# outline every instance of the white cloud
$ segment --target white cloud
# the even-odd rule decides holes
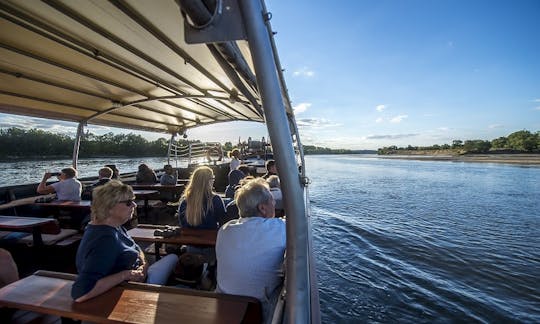
[[[373,140],[374,139],[378,140],[385,139],[400,139],[414,137],[418,136],[420,134],[395,134],[391,135],[369,135],[364,138]]]
[[[488,128],[491,129],[495,129],[505,127],[501,124],[491,124],[493,125],[489,125]]]
[[[13,127],[25,129],[39,129],[45,131],[62,134],[70,136],[75,136],[77,129],[77,124],[73,122],[62,121],[54,120],[49,120],[40,118],[17,116],[19,115],[0,114],[0,128],[9,128]]]
[[[390,120],[391,123],[400,123],[403,119],[408,118],[408,115],[399,115],[395,117]]]
[[[327,128],[341,126],[341,124],[336,123],[323,118],[306,118],[302,119],[297,119],[297,123],[298,127],[303,128]]]
[[[438,130],[443,131],[447,131],[450,129],[447,127],[439,127]]]
[[[313,104],[309,103],[301,103],[293,107],[293,110],[295,114],[299,114],[304,112]]]
[[[378,118],[374,121],[377,123],[381,123],[385,120],[381,117]]]
[[[534,99],[533,102],[540,102],[540,99]]]
[[[306,67],[303,67],[293,72],[293,76],[298,77],[298,76],[309,77],[313,77],[315,74],[315,72],[311,70]]]
[[[382,105],[377,105],[376,108],[377,111],[381,112],[387,108],[386,105],[380,104]]]
[[[537,110],[540,110],[540,106],[539,106],[533,109]]]

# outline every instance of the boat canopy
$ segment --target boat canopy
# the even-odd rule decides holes
[[[77,122],[79,126],[73,154],[75,167],[83,127],[92,124],[172,134],[171,139],[193,127],[232,121],[252,121],[266,124],[281,182],[287,219],[286,290],[283,323],[320,323],[319,305],[310,234],[309,213],[306,207],[305,187],[307,183],[300,139],[284,80],[269,21],[271,17],[262,0],[161,0],[155,1],[127,0],[1,0],[0,5],[0,112]],[[300,169],[295,156],[294,143],[300,151]]]
[[[230,20],[241,21],[234,1],[176,1],[171,0],[149,1],[62,1],[54,0],[34,1],[30,0],[20,1],[2,0],[0,6],[0,112],[108,126],[181,135],[188,128],[229,121],[245,121],[264,122],[264,114],[250,51],[243,26],[231,28]],[[212,22],[222,34],[198,32]],[[293,115],[288,99],[283,103],[288,114]],[[204,3],[213,4],[214,8],[205,8]],[[187,40],[197,44],[187,45]]]

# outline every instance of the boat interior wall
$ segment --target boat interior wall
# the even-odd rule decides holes
[[[160,7],[146,1],[25,1],[7,0],[0,3],[0,111],[46,118],[59,118],[72,121],[167,133],[181,133],[187,128],[234,120],[263,122],[260,96],[257,89],[251,55],[245,41],[192,45],[185,44],[183,16],[176,1],[160,1]],[[225,2],[232,5],[237,6],[233,0]]]

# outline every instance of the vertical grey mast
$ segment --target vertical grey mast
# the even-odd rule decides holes
[[[285,208],[287,212],[287,284],[286,321],[292,323],[307,323],[311,322],[310,313],[310,291],[308,259],[308,229],[303,194],[303,190],[296,162],[293,144],[282,96],[271,43],[269,34],[265,24],[266,15],[260,1],[250,0],[240,0],[239,2],[244,20],[249,45],[256,73],[258,86],[261,95],[266,122],[272,145],[282,187]]]
[[[81,121],[78,126],[77,131],[76,137],[74,143],[72,159],[72,164],[73,168],[77,169],[78,162],[78,158],[80,146],[81,137],[82,137],[84,129],[85,121]]]
[[[171,151],[173,143],[174,142],[176,133],[172,133],[168,144],[167,157],[167,164],[171,165],[171,160],[170,162],[171,155]],[[175,153],[175,161],[177,161],[176,155]],[[176,164],[175,167],[177,166]]]

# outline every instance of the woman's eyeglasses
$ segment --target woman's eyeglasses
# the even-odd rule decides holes
[[[124,200],[117,202],[120,203],[125,203],[125,205],[129,207],[132,206],[135,201],[135,198],[132,199]]]

